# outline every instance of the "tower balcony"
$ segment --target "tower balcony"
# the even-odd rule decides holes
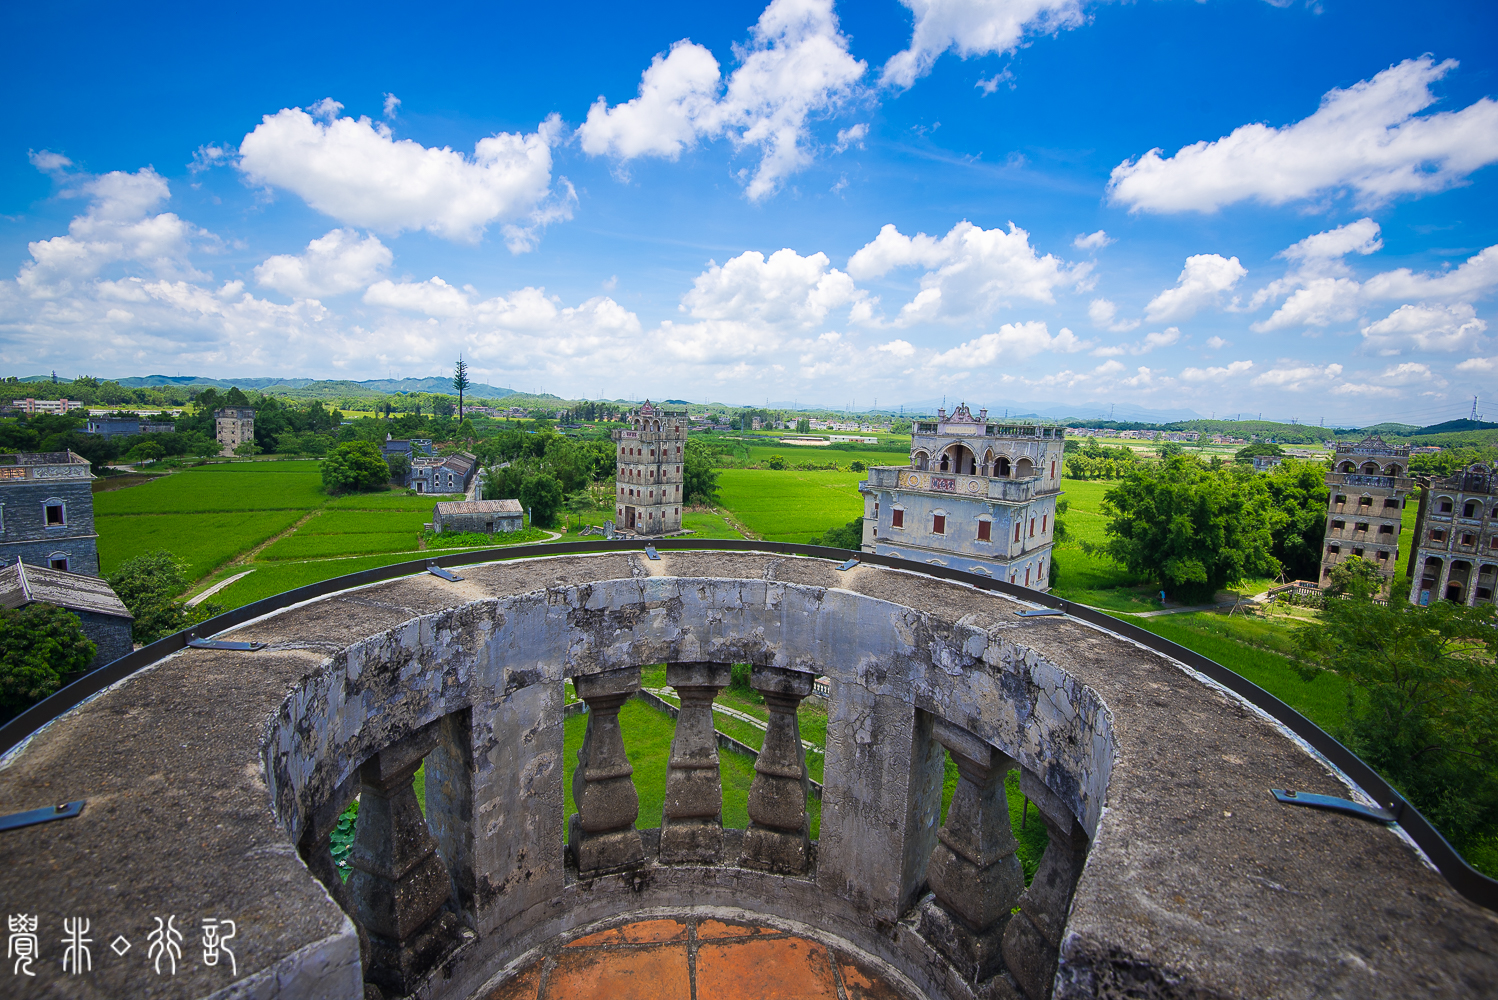
[[[1209,660],[1117,619],[998,581],[894,558],[775,543],[659,540],[650,559],[640,543],[566,543],[444,557],[456,581],[405,563],[314,585],[227,613],[199,628],[217,643],[172,636],[89,675],[0,728],[0,814],[81,802],[37,825],[0,832],[0,889],[10,913],[36,915],[41,949],[30,991],[56,997],[496,1000],[561,996],[803,996],[935,998],[1153,996],[1459,996],[1498,978],[1493,932],[1498,885],[1467,869],[1423,819],[1361,761],[1276,699]],[[770,713],[748,795],[748,827],[725,830],[712,709],[735,664],[745,664]],[[641,668],[660,664],[680,703],[665,773],[660,825],[642,829],[625,703],[639,695]],[[808,820],[810,785],[796,709],[826,677],[827,726],[817,839]],[[1016,853],[1004,788],[1013,775],[1050,844],[1028,884]],[[1391,810],[1400,828],[1275,801],[1270,787],[1371,801]],[[62,966],[64,920],[89,920],[92,965],[81,975]],[[565,823],[567,685],[586,715]],[[329,845],[352,800],[360,801],[355,840],[341,867]],[[207,961],[208,927],[232,952]],[[950,760],[958,779],[944,811],[943,778]],[[1063,614],[1030,616],[1037,602]]]
[[[901,489],[1007,503],[1022,503],[1059,492],[1053,489],[1047,490],[1041,477],[1034,476],[1023,479],[1014,479],[917,470],[906,466],[869,467],[866,483],[869,489]]]

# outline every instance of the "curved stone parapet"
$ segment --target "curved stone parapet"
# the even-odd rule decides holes
[[[259,652],[183,649],[53,721],[6,758],[0,773],[0,813],[84,798],[82,816],[0,835],[0,890],[12,912],[34,913],[61,938],[63,918],[90,917],[96,944],[91,975],[38,977],[38,996],[251,997],[476,996],[560,933],[627,913],[730,907],[810,924],[892,967],[913,990],[934,997],[1376,997],[1496,995],[1498,920],[1453,891],[1396,831],[1349,817],[1276,804],[1270,786],[1348,796],[1341,776],[1271,720],[1172,659],[1067,616],[1019,618],[1017,601],[911,571],[757,553],[662,552],[659,561],[617,552],[465,567],[461,583],[422,574],[334,594],[240,626],[230,637],[267,643]],[[701,784],[676,808],[707,831],[662,854],[660,831],[636,829],[613,715],[643,666],[661,663],[705,706],[724,682],[723,664],[753,663],[757,683],[793,710],[805,677],[831,679],[820,839],[798,848],[796,793],[806,774],[793,728],[766,745],[756,785],[767,849],[750,833],[717,830]],[[1030,889],[1014,885],[1006,829],[994,825],[993,782],[1016,765],[1053,844]],[[579,833],[562,827],[564,681],[595,708],[579,765]],[[362,790],[376,805],[355,849],[356,878],[342,884],[326,841],[342,810]],[[168,977],[146,960],[154,917],[169,915],[189,932],[180,966]],[[203,963],[196,934],[204,919],[236,920],[235,969]],[[943,759],[950,751],[970,789],[940,824]],[[711,750],[686,743],[672,752],[679,785]],[[409,773],[426,760],[426,819],[413,818]],[[137,946],[120,958],[103,950],[118,933]]]

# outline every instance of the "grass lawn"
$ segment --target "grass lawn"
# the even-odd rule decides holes
[[[1196,613],[1149,618],[1133,618],[1132,623],[1208,657],[1258,685],[1299,711],[1322,729],[1335,733],[1345,721],[1347,709],[1347,685],[1339,676],[1323,672],[1310,682],[1302,679],[1285,655],[1270,650],[1275,646],[1288,647],[1288,629],[1280,627],[1278,636],[1273,634],[1274,626],[1256,620],[1211,613]]]
[[[866,465],[888,466],[909,464],[910,439],[906,437],[899,451],[860,450],[844,450],[827,446],[806,445],[754,444],[748,448],[750,461],[763,464],[773,455],[780,455],[790,466],[805,462],[824,463],[835,462],[845,470],[853,460],[863,461]],[[737,455],[742,456],[744,452],[741,446]]]
[[[166,549],[189,564],[189,579],[198,579],[207,575],[224,562],[287,529],[302,516],[301,511],[268,511],[263,512],[137,515],[108,515],[95,517],[101,572],[106,576],[126,560],[147,551]]]
[[[813,472],[725,469],[719,473],[720,502],[750,531],[767,540],[805,544],[810,537],[847,523],[862,513],[863,501],[856,487],[865,474],[848,472]]]
[[[731,527],[720,513],[705,510],[689,509],[682,513],[682,527],[694,532],[693,538],[714,539],[742,539],[743,535]]]

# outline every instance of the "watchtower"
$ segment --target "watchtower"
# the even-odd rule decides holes
[[[685,410],[667,410],[653,405],[648,401],[627,416],[631,429],[613,431],[618,471],[616,482],[616,514],[618,527],[643,535],[660,535],[681,529],[684,450],[689,426]]]
[[[915,422],[909,466],[872,467],[859,488],[865,499],[863,551],[906,558],[976,573],[1039,590],[1048,590],[1065,429],[1054,425],[992,423],[982,408],[975,417],[964,403],[950,415],[941,408],[935,421]]]
[[[1388,444],[1375,434],[1354,443],[1337,443],[1332,471],[1325,476],[1329,491],[1327,521],[1320,582],[1323,586],[1330,581],[1332,567],[1354,555],[1374,564],[1387,582],[1396,573],[1399,537],[1404,507],[1417,486],[1409,474],[1409,447]]]

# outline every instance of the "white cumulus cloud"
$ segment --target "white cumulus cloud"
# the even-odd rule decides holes
[[[1457,66],[1455,59],[1437,63],[1427,56],[1405,61],[1347,89],[1329,90],[1315,113],[1302,120],[1279,128],[1259,123],[1248,124],[1217,140],[1187,146],[1167,158],[1158,147],[1113,169],[1108,190],[1110,199],[1135,211],[1170,212],[1211,212],[1248,198],[1275,205],[1350,189],[1362,202],[1379,203],[1399,195],[1435,192],[1459,183],[1475,170],[1498,160],[1498,103],[1485,97],[1461,110],[1419,115],[1437,100],[1430,87]]]
[[[310,241],[305,252],[299,255],[276,255],[267,259],[252,271],[257,283],[295,298],[313,298],[344,293],[365,287],[392,263],[392,253],[377,237],[370,235],[363,239],[353,229],[334,229],[321,238]]]
[[[1322,366],[1316,364],[1295,362],[1282,362],[1252,379],[1252,385],[1286,391],[1299,391],[1305,389],[1323,388],[1342,375],[1343,366],[1335,363]]]
[[[1060,353],[1075,353],[1086,348],[1087,343],[1078,339],[1070,329],[1063,328],[1054,336],[1050,335],[1046,323],[1041,320],[1014,324],[1005,323],[996,331],[987,333],[931,358],[927,365],[932,367],[969,369],[989,366],[1004,359],[1017,360],[1027,358],[1044,351]]]
[[[914,15],[912,35],[908,48],[892,56],[883,67],[881,83],[907,89],[919,78],[927,74],[939,56],[948,51],[955,51],[961,58],[1014,51],[1030,36],[1051,33],[1080,26],[1085,21],[1080,0],[900,0]]]
[[[1073,247],[1084,250],[1093,250],[1100,249],[1117,241],[1108,236],[1105,230],[1099,230],[1090,234],[1079,234],[1073,241]]]
[[[683,38],[664,56],[657,55],[643,74],[637,97],[611,108],[602,96],[591,108],[578,133],[584,152],[627,160],[642,156],[676,157],[699,138],[727,137],[736,148],[757,147],[762,159],[747,180],[746,195],[753,201],[772,195],[790,175],[811,163],[810,120],[833,112],[851,96],[867,65],[848,53],[848,40],[840,31],[831,0],[772,0],[751,32],[750,44],[734,49],[741,63],[723,82],[717,61],[708,49]],[[862,139],[867,127],[856,125],[839,133],[840,148]]]
[[[876,238],[851,256],[846,272],[859,281],[881,277],[893,270],[914,267],[925,268],[916,297],[902,308],[896,323],[902,325],[934,320],[957,321],[979,319],[1017,298],[1046,303],[1054,302],[1054,288],[1077,281],[1086,274],[1090,264],[1068,266],[1050,254],[1040,256],[1030,244],[1028,232],[1010,223],[1008,231],[997,228],[986,230],[964,220],[942,238],[919,233],[912,237],[901,234],[892,223],[884,226]]]
[[[127,262],[140,264],[159,277],[193,272],[186,260],[192,238],[208,235],[170,212],[155,213],[157,208],[171,197],[168,182],[148,166],[133,173],[115,171],[85,181],[80,189],[91,200],[87,211],[71,220],[68,234],[28,243],[32,260],[24,264],[16,279],[21,287],[30,296],[48,298],[64,295],[78,283],[94,278],[108,264]],[[54,169],[52,163],[44,161],[41,169]]]
[[[1120,320],[1116,319],[1117,307],[1112,301],[1102,298],[1091,300],[1088,312],[1089,318],[1094,326],[1114,332],[1128,332],[1140,326],[1140,320],[1136,319],[1128,320]]]
[[[1361,332],[1368,346],[1381,354],[1396,354],[1405,349],[1424,351],[1453,352],[1472,348],[1487,326],[1486,322],[1476,317],[1474,307],[1465,302],[1452,305],[1403,305],[1384,318],[1363,327]]]
[[[1218,305],[1224,292],[1231,291],[1247,273],[1236,257],[1226,258],[1216,254],[1200,254],[1188,258],[1175,286],[1158,294],[1146,305],[1146,315],[1152,322],[1186,320],[1202,309]]]
[[[291,190],[315,209],[344,223],[388,233],[422,229],[455,241],[477,243],[488,224],[502,222],[507,243],[514,252],[532,247],[538,227],[570,216],[573,194],[563,178],[559,195],[551,190],[552,147],[561,139],[561,120],[554,115],[529,134],[501,133],[479,140],[471,157],[447,147],[429,148],[411,140],[397,140],[386,124],[339,116],[339,104],[325,98],[309,112],[293,107],[268,116],[240,142],[238,167],[251,182]]]
[[[787,248],[774,252],[768,259],[758,251],[746,251],[721,266],[713,264],[695,279],[693,288],[683,296],[681,308],[698,319],[750,321],[785,327],[811,328],[823,322],[831,310],[850,303],[861,296],[849,275],[830,266],[829,259],[821,252],[804,257]]]
[[[1121,356],[1126,354],[1136,356],[1148,353],[1156,349],[1171,346],[1179,342],[1181,338],[1180,330],[1175,327],[1169,327],[1162,331],[1150,333],[1140,340],[1129,344],[1099,347],[1092,351],[1094,356],[1105,357]]]
[[[1184,382],[1206,382],[1219,383],[1231,378],[1249,373],[1254,367],[1254,362],[1247,360],[1234,361],[1225,366],[1213,366],[1205,368],[1188,367],[1183,370],[1180,377]]]

